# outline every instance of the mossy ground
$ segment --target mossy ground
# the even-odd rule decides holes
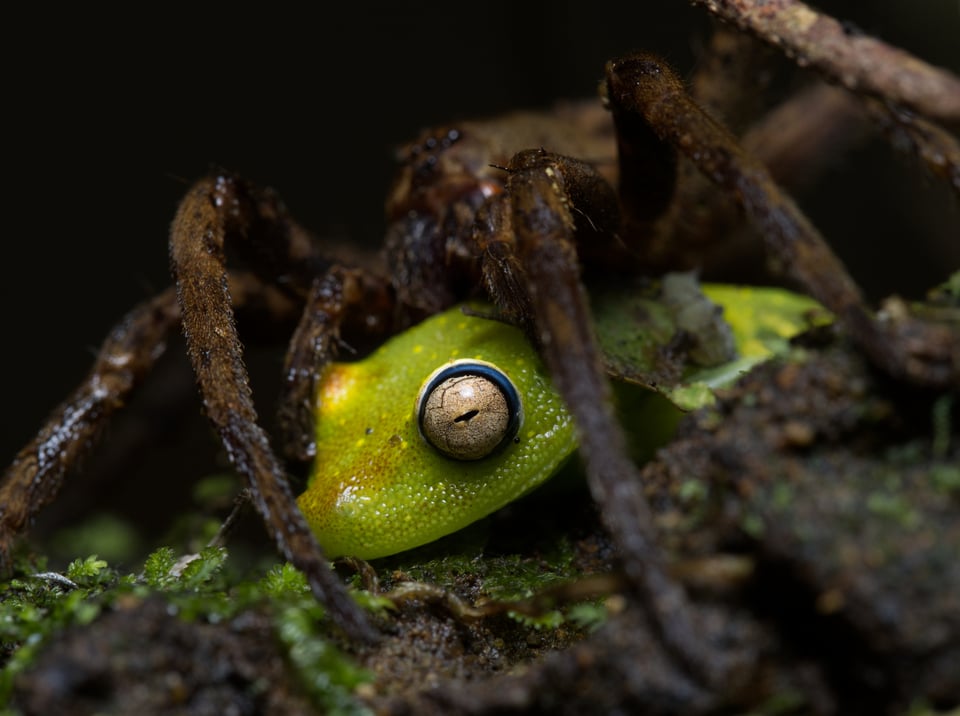
[[[395,594],[412,582],[433,585],[394,605],[360,587],[375,589],[370,574],[343,563],[341,571],[384,635],[374,647],[349,643],[334,629],[296,571],[277,562],[270,549],[231,540],[229,554],[221,548],[198,549],[215,526],[189,509],[180,516],[176,551],[162,547],[130,569],[85,554],[59,568],[47,556],[24,556],[0,595],[3,670],[0,674],[0,696],[11,714],[184,713],[583,714],[616,711],[669,714],[955,713],[960,704],[960,405],[958,395],[910,388],[877,374],[841,337],[820,328],[680,421],[676,434],[643,469],[645,488],[672,571],[693,598],[694,622],[730,677],[710,688],[694,683],[664,648],[641,607],[616,582],[616,558],[576,464],[541,489],[461,533],[415,551],[373,563],[379,590]],[[458,611],[457,604],[483,608],[575,584],[598,574],[611,576],[605,591],[573,604],[563,597],[529,617],[494,608],[484,618]],[[92,527],[115,537],[128,529],[108,520]],[[200,555],[185,565],[177,562],[180,552]],[[74,532],[68,544],[90,546]]]

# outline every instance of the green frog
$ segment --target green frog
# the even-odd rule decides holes
[[[518,328],[485,316],[494,309],[481,304],[451,308],[392,338],[363,361],[329,364],[322,374],[317,395],[317,453],[311,480],[297,502],[329,557],[348,555],[369,559],[395,554],[432,541],[467,526],[524,495],[555,474],[577,447],[573,421],[533,346]],[[694,376],[680,387],[699,386],[709,396],[714,388],[731,381],[754,364],[786,349],[787,339],[808,325],[811,311],[823,311],[813,300],[781,290],[708,285],[701,287],[708,299],[723,307],[736,345],[735,359]],[[658,445],[668,438],[681,412],[695,406],[682,404],[674,393],[667,427],[646,425],[643,432],[655,435]],[[631,402],[631,415],[649,415]],[[661,411],[653,419],[663,422]]]
[[[465,312],[459,306],[435,316],[396,336],[363,361],[329,364],[322,376],[317,397],[317,454],[311,480],[297,502],[329,557],[348,555],[369,559],[404,551],[456,531],[524,495],[553,475],[576,448],[573,420],[554,389],[538,355],[518,328]]]

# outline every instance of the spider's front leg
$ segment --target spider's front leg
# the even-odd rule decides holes
[[[327,564],[320,547],[297,506],[282,466],[257,420],[231,305],[224,251],[228,238],[238,250],[263,249],[267,255],[258,257],[258,266],[284,260],[291,262],[283,271],[293,289],[320,266],[304,235],[272,193],[256,190],[232,177],[220,176],[197,182],[181,203],[171,228],[170,251],[189,355],[200,387],[206,413],[219,435],[233,465],[246,478],[254,505],[268,526],[283,556],[304,573],[314,594],[329,610],[334,621],[352,637],[369,641],[377,637],[374,629]]]
[[[606,525],[621,550],[621,561],[640,601],[664,643],[694,677],[706,683],[716,683],[719,669],[694,624],[693,613],[684,590],[668,576],[637,468],[629,458],[625,439],[613,412],[611,392],[593,328],[587,295],[581,280],[576,240],[575,210],[581,218],[580,241],[584,230],[612,238],[618,225],[616,198],[610,186],[587,164],[539,150],[519,152],[510,162],[506,191],[487,206],[479,217],[476,239],[482,252],[484,279],[493,300],[508,317],[523,326],[540,349],[555,386],[575,417],[580,452],[592,493]]]
[[[101,348],[89,374],[67,399],[53,411],[36,437],[19,452],[0,483],[0,575],[10,567],[10,555],[15,542],[27,529],[40,510],[56,497],[68,472],[86,455],[112,414],[124,404],[129,394],[150,371],[164,351],[168,337],[178,324],[180,313],[172,290],[168,290],[129,312],[111,332]]]
[[[313,280],[298,324],[289,345],[284,364],[284,382],[278,411],[284,451],[288,459],[303,462],[314,460],[317,450],[315,424],[317,392],[323,367],[335,359],[342,344],[354,349],[357,343],[379,342],[385,339],[391,327],[395,301],[387,280],[367,270],[336,265]],[[341,336],[341,329],[351,329],[345,338]]]
[[[117,411],[125,406],[136,389],[147,377],[166,349],[169,336],[180,324],[180,309],[174,289],[170,288],[129,311],[112,329],[103,343],[87,376],[68,398],[52,411],[35,438],[20,451],[0,481],[0,575],[10,567],[10,555],[16,540],[24,534],[40,511],[55,498],[65,480],[94,448],[105,427]],[[250,274],[230,274],[229,288],[235,310],[256,315],[268,315],[271,321],[283,322],[293,315],[293,304],[287,296],[266,286]]]

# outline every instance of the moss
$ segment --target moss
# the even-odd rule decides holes
[[[940,464],[931,468],[930,476],[933,483],[937,490],[948,493],[960,491],[960,466],[952,464]]]
[[[365,713],[364,708],[353,697],[354,688],[372,677],[354,665],[322,633],[327,623],[322,608],[312,596],[301,574],[288,565],[278,565],[259,581],[245,581],[225,572],[227,553],[222,547],[211,547],[179,560],[173,550],[165,546],[149,555],[140,574],[121,574],[95,555],[73,561],[63,575],[39,571],[31,565],[21,564],[21,576],[0,585],[0,637],[6,657],[0,674],[0,703],[10,700],[17,676],[28,670],[46,645],[69,628],[88,625],[106,611],[159,597],[167,603],[167,613],[187,622],[218,624],[246,613],[265,610],[271,615],[274,632],[302,686],[316,706],[328,713],[343,714]]]
[[[889,518],[897,522],[900,526],[907,527],[915,526],[918,522],[920,517],[911,504],[905,497],[898,494],[885,492],[875,492],[868,495],[867,500],[867,508],[876,515]]]
[[[933,403],[932,412],[933,437],[932,448],[933,455],[938,458],[942,458],[949,454],[952,428],[952,420],[951,415],[955,401],[953,394],[944,394]]]

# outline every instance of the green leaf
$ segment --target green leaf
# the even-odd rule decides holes
[[[661,393],[684,412],[713,404],[716,389],[728,385],[758,363],[788,351],[791,338],[812,327],[828,323],[833,319],[818,303],[808,297],[778,288],[709,284],[699,285],[693,274],[666,274],[659,284],[650,283],[639,289],[635,286],[617,286],[600,292],[592,304],[600,343],[609,373],[616,379]]]
[[[98,555],[91,555],[83,559],[79,559],[75,560],[68,566],[66,575],[68,579],[82,585],[96,578],[109,566],[105,560],[99,559]]]
[[[723,308],[723,318],[731,326],[738,354],[745,359],[763,359],[785,352],[789,347],[789,340],[809,328],[829,324],[834,319],[818,302],[806,296],[782,289],[769,287],[756,287],[716,284],[706,284],[702,287],[705,295]]]
[[[585,602],[577,604],[571,605],[567,614],[567,619],[581,628],[592,632],[601,626],[607,621],[608,615],[608,611],[604,605],[593,602]]]
[[[176,561],[174,550],[169,547],[160,547],[148,556],[145,562],[143,573],[145,581],[151,586],[157,588],[164,588],[176,579],[170,575]]]
[[[179,582],[185,589],[196,589],[209,582],[220,572],[227,557],[227,552],[223,547],[213,546],[205,548],[183,568],[179,576]]]
[[[293,595],[304,595],[310,592],[305,576],[288,562],[274,566],[261,581],[264,593],[272,599],[289,598]]]

